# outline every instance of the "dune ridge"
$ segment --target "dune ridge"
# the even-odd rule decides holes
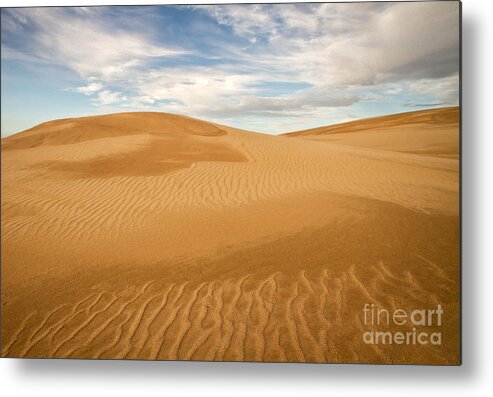
[[[254,133],[181,116],[156,113],[128,113],[52,121],[2,140],[2,356],[329,362],[456,363],[459,359],[458,337],[459,139],[457,107],[390,116],[277,136]],[[446,309],[445,343],[441,347],[367,346],[362,341],[361,309],[366,302],[389,308],[410,308],[442,304]]]
[[[335,125],[288,133],[284,136],[295,137],[319,141],[323,140],[347,145],[418,154],[446,157],[457,159],[459,154],[459,142],[457,138],[457,132],[460,115],[459,107],[450,107],[390,115],[354,121]]]

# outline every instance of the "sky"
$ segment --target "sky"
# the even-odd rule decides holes
[[[459,100],[459,3],[454,1],[398,3],[245,4],[198,6],[156,6],[5,8],[1,9],[1,136],[7,136],[46,121],[63,118],[131,111],[155,111],[182,114],[239,128],[273,134],[310,128],[380,115],[431,108],[457,105]]]

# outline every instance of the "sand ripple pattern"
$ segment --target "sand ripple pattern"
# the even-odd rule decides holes
[[[74,179],[67,179],[60,183],[52,183],[52,175],[47,176],[42,169],[27,175],[29,192],[18,183],[10,183],[8,167],[3,170],[5,183],[10,188],[4,193],[2,209],[21,215],[7,218],[2,229],[2,238],[7,239],[26,233],[38,236],[46,235],[70,241],[96,240],[108,234],[117,235],[132,231],[138,225],[144,227],[173,214],[185,213],[193,209],[220,210],[319,193],[337,193],[394,203],[417,211],[448,214],[456,212],[458,207],[458,175],[450,160],[400,154],[397,160],[392,153],[378,153],[378,157],[363,149],[279,137],[261,136],[237,132],[227,137],[234,145],[249,157],[249,162],[203,162],[191,164],[191,168],[156,176]],[[423,186],[423,181],[439,181],[432,186]],[[22,179],[20,169],[11,174]],[[17,151],[16,156],[24,156]]]
[[[376,347],[364,345],[361,340],[364,329],[361,316],[352,309],[356,301],[394,308],[399,299],[412,305],[427,304],[437,299],[436,293],[450,294],[455,288],[447,279],[433,292],[422,288],[410,273],[396,274],[379,261],[367,276],[362,276],[353,265],[347,272],[331,273],[326,270],[312,274],[302,271],[294,276],[278,272],[259,280],[249,274],[238,278],[190,283],[168,283],[164,279],[112,291],[99,286],[92,289],[78,301],[57,306],[43,312],[35,311],[26,315],[15,334],[4,336],[3,354],[12,357],[60,357],[180,360],[333,362],[404,362],[417,352],[400,349],[393,352],[391,346]],[[445,363],[449,359],[446,350],[424,347],[424,351],[432,362]],[[390,301],[389,295],[377,292],[390,287],[394,292]]]
[[[454,116],[437,125],[435,112],[427,125],[415,114],[404,132],[378,128],[369,134],[366,120],[356,126],[361,132],[292,137],[259,134],[172,115],[148,113],[122,114],[51,122],[2,140],[2,355],[12,357],[55,357],[261,361],[410,363],[458,363],[459,353],[459,195],[458,126]],[[431,308],[441,303],[448,312],[443,347],[369,346],[363,343],[362,307],[367,302],[386,309]]]

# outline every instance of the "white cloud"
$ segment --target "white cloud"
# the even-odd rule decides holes
[[[242,96],[255,93],[251,85],[260,82],[261,76],[241,74],[209,68],[199,67],[192,67],[185,70],[181,68],[171,69],[162,69],[150,72],[142,77],[142,83],[138,88],[140,95],[151,98],[157,101],[170,101],[188,106],[195,106],[208,107],[226,100],[235,102]]]
[[[113,104],[119,102],[122,97],[121,93],[119,92],[113,92],[108,90],[104,90],[97,93],[97,99],[96,97],[95,102],[99,105],[108,105]]]
[[[87,95],[91,95],[98,91],[100,91],[103,87],[102,83],[96,82],[92,82],[88,84],[89,85],[74,88],[69,91],[78,92]]]
[[[258,96],[258,87],[268,76],[261,74],[239,74],[232,71],[200,67],[186,69],[185,74],[183,69],[169,69],[152,71],[142,77],[142,83],[138,88],[140,95],[131,100],[139,99],[141,108],[147,105],[151,99],[157,102],[161,102],[161,106],[168,111],[185,114],[190,114],[191,109],[194,115],[207,118],[228,118],[245,115],[265,115],[270,114],[295,115],[312,113],[317,109],[348,106],[359,100],[355,95],[340,93],[333,94],[322,91],[307,89],[289,95],[275,96]]]
[[[184,51],[165,47],[153,43],[151,39],[142,33],[121,29],[108,23],[103,14],[100,16],[97,9],[57,8],[8,9],[8,18],[4,17],[13,27],[9,26],[5,27],[11,35],[24,34],[19,25],[32,30],[36,33],[29,36],[29,43],[25,49],[25,54],[36,60],[65,66],[85,78],[97,78],[103,81],[109,81],[116,78],[123,77],[143,63],[148,62],[154,58],[180,56]]]
[[[214,117],[232,117],[250,115],[280,115],[293,117],[310,115],[327,108],[334,108],[350,106],[358,101],[357,96],[331,96],[321,93],[311,93],[309,91],[301,95],[293,96],[274,97],[246,96],[242,97],[235,103],[216,103],[201,111],[205,116]]]
[[[457,73],[451,76],[438,79],[423,79],[411,82],[408,86],[409,91],[433,98],[442,105],[456,105],[459,95],[459,77]]]
[[[273,13],[267,12],[264,5],[254,4],[245,9],[245,6],[239,5],[213,6],[198,6],[196,7],[210,13],[216,19],[219,24],[228,25],[232,26],[235,33],[242,36],[249,36],[254,43],[256,36],[263,34],[272,34],[276,32],[276,21]]]
[[[384,91],[384,94],[391,95],[396,95],[402,93],[403,89],[400,85],[396,84],[394,84],[392,85]]]
[[[201,8],[217,19],[219,23],[231,26],[235,33],[250,39],[266,36],[269,43],[257,61],[270,65],[276,71],[290,71],[296,73],[299,79],[320,87],[343,87],[359,85],[372,85],[395,80],[444,77],[457,72],[459,51],[459,25],[458,2],[418,2],[414,3],[377,3],[359,4],[337,3],[274,6],[270,5],[216,6],[205,6]]]

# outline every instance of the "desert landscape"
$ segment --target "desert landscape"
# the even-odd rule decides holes
[[[279,135],[260,134],[182,116],[152,112],[122,113],[51,121],[1,140],[2,321],[1,354],[5,357],[26,357],[339,363],[457,364],[460,360],[459,303],[459,107],[451,107],[385,116]],[[427,331],[442,331],[442,345],[365,344],[362,335],[373,327],[362,322],[365,303],[390,310],[443,307],[443,324]]]

